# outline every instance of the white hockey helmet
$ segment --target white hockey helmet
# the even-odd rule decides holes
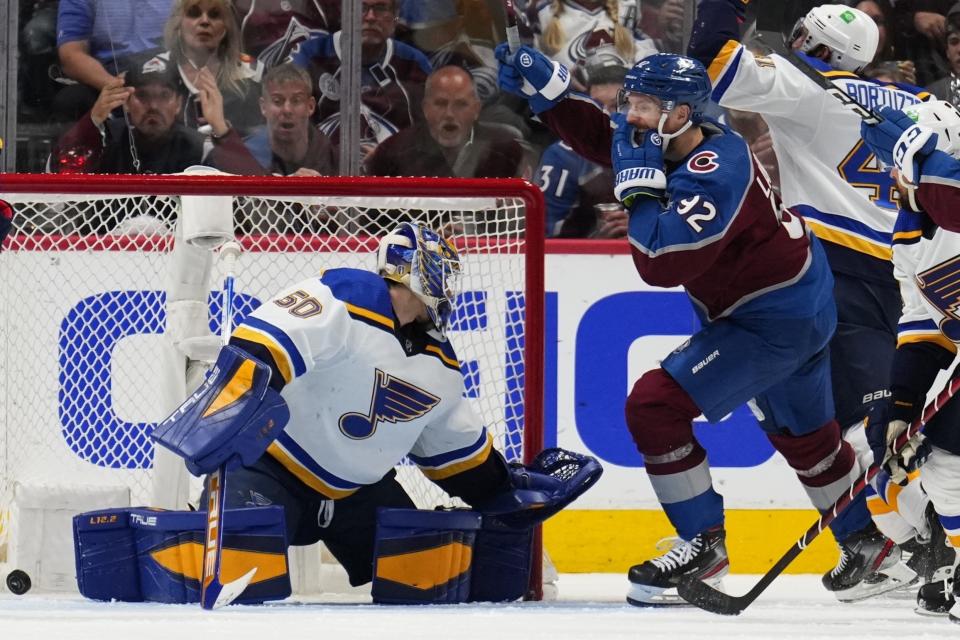
[[[401,223],[398,228],[380,239],[377,257],[377,271],[385,278],[405,285],[426,305],[428,314],[436,329],[443,334],[452,314],[462,268],[459,254],[454,244],[427,227],[413,223]]]
[[[856,73],[872,61],[876,53],[879,40],[879,29],[870,16],[855,8],[840,4],[825,4],[812,9],[798,21],[790,38],[790,44],[794,43],[798,38],[803,38],[798,49],[804,53],[810,53],[820,46],[824,46],[831,52],[827,62],[832,68]]]
[[[931,100],[912,105],[903,111],[921,126],[930,127],[938,137],[936,149],[954,157],[960,159],[960,110],[949,102],[942,100]]]

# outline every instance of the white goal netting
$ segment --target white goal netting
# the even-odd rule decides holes
[[[0,253],[0,382],[0,563],[11,560],[18,520],[11,506],[18,491],[94,486],[128,491],[131,505],[152,505],[175,480],[159,472],[149,432],[184,399],[191,385],[190,371],[204,365],[195,344],[219,335],[222,273],[214,257],[181,257],[177,250],[178,220],[209,196],[211,206],[229,196],[235,237],[243,249],[235,268],[234,325],[278,290],[329,267],[374,268],[376,238],[405,220],[421,221],[455,238],[465,269],[449,336],[461,361],[469,396],[508,459],[521,459],[540,450],[539,402],[525,406],[525,395],[538,386],[542,365],[528,366],[542,335],[538,311],[542,300],[542,212],[532,186],[520,181],[452,181],[355,179],[290,180],[202,177],[203,187],[191,186],[190,177],[125,178],[84,176],[78,181],[39,176],[15,184],[2,196],[14,206],[14,229]],[[400,466],[401,478],[421,507],[433,507],[443,496],[413,468]]]

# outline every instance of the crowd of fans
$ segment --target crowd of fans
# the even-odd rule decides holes
[[[56,130],[45,165],[23,168],[32,172],[175,173],[197,163],[240,175],[337,175],[340,139],[341,0],[38,0],[20,3],[20,122],[52,122]],[[364,174],[394,176],[525,177],[541,186],[548,204],[548,234],[567,237],[625,237],[626,213],[614,206],[609,170],[596,167],[553,138],[517,97],[498,92],[493,48],[503,39],[505,16],[486,0],[362,0],[360,33],[361,105],[360,155]],[[515,0],[522,38],[574,70],[574,85],[609,110],[616,109],[616,92],[627,69],[651,52],[683,52],[686,2],[682,0]],[[871,15],[881,30],[878,54],[865,74],[881,81],[913,83],[948,101],[960,101],[960,3],[953,0],[866,0],[848,3]],[[747,114],[723,114],[743,134],[776,182],[776,164],[763,120]]]

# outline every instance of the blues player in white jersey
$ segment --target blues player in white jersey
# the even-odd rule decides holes
[[[938,374],[954,361],[960,341],[960,319],[957,312],[957,264],[960,259],[960,220],[956,206],[960,183],[960,113],[952,104],[937,100],[916,105],[903,111],[881,108],[882,122],[861,128],[865,140],[878,156],[893,167],[891,172],[901,193],[902,207],[893,236],[893,259],[904,302],[899,324],[899,341],[891,372],[890,397],[871,408],[866,431],[876,459],[885,463],[875,490],[887,504],[895,503],[922,482],[932,504],[926,514],[932,546],[938,551],[933,579],[918,590],[917,613],[948,614],[953,622],[960,623],[960,607],[956,603],[960,590],[955,567],[960,540],[960,402],[956,397],[944,404],[926,426],[923,433],[909,441],[899,454],[891,451],[891,444],[919,414]],[[953,370],[952,377],[960,376],[960,369]]]
[[[191,473],[205,473],[227,463],[226,509],[276,504],[284,507],[288,544],[305,545],[322,540],[346,570],[352,585],[371,581],[378,508],[416,508],[397,479],[394,467],[406,457],[443,490],[484,512],[529,512],[535,521],[551,511],[543,501],[528,505],[520,487],[544,478],[547,495],[565,485],[525,467],[511,468],[493,445],[493,439],[464,396],[465,384],[457,356],[443,332],[451,316],[461,264],[455,245],[415,223],[404,223],[380,240],[376,272],[353,269],[333,269],[288,287],[257,309],[236,328],[203,387],[155,431],[153,437],[185,458]],[[259,400],[242,391],[266,374],[270,386]],[[204,407],[195,419],[188,419],[194,405]],[[237,407],[217,420],[222,407]]]
[[[892,180],[859,134],[860,119],[780,55],[757,56],[740,43],[739,21],[744,12],[745,0],[701,0],[688,51],[708,68],[713,87],[712,98],[723,107],[762,114],[769,128],[780,171],[781,195],[785,205],[801,214],[824,245],[835,281],[834,291],[838,309],[838,327],[830,346],[833,390],[838,420],[866,463],[870,460],[861,424],[871,404],[883,398],[888,385],[887,373],[894,353],[900,300],[892,269],[890,242],[896,215],[895,190]],[[813,8],[796,25],[790,44],[805,61],[872,109],[881,105],[908,106],[928,97],[918,89],[868,80],[856,74],[873,59],[878,40],[877,26],[869,16],[848,6],[828,4]],[[912,578],[912,570],[898,562],[901,552],[872,525],[841,545],[839,565],[823,576],[823,584],[841,600],[855,600],[889,590]],[[882,565],[882,573],[864,582],[865,568]]]

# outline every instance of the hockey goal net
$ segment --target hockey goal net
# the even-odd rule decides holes
[[[0,320],[2,400],[0,404],[0,566],[41,575],[39,587],[74,589],[70,570],[38,566],[71,550],[65,515],[104,506],[145,505],[183,509],[192,497],[180,461],[162,463],[148,433],[186,397],[210,355],[201,346],[219,335],[222,273],[211,250],[182,256],[183,234],[196,231],[195,212],[227,207],[242,253],[237,262],[233,325],[280,289],[330,267],[374,268],[377,238],[404,220],[420,221],[456,239],[465,267],[449,335],[463,366],[469,398],[508,460],[528,460],[542,448],[543,205],[539,190],[522,180],[330,178],[247,178],[218,175],[158,176],[51,176],[5,175],[3,196],[14,206],[14,228],[0,252]],[[429,508],[446,501],[442,493],[413,467],[401,464],[398,473],[419,506]]]

